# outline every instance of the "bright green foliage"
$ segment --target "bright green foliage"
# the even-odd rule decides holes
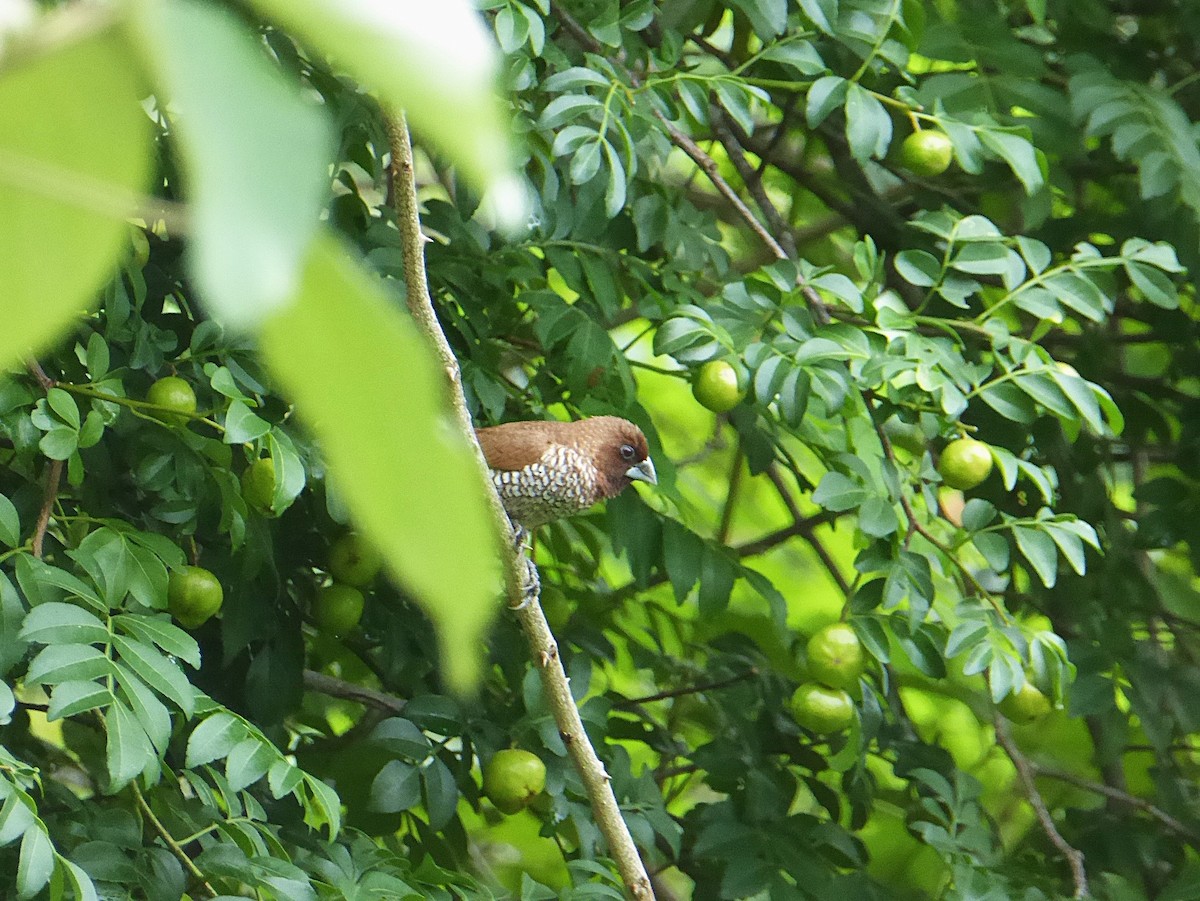
[[[497,233],[482,187],[513,190],[492,97],[447,78],[477,37],[446,26],[449,4],[430,3],[434,55],[387,3],[357,21],[340,2],[129,0],[99,12],[67,3],[62,20],[0,58],[0,352],[10,372],[0,384],[0,896],[143,898],[620,897],[621,887],[515,621],[500,615],[496,545],[471,452],[447,416],[443,375],[404,310],[403,262],[387,185],[389,142],[381,100],[412,107],[430,288],[477,423],[617,413],[645,428],[660,480],[538,534],[535,551],[570,683],[647,866],[676,898],[1051,899],[1083,894],[1059,843],[1080,850],[1091,896],[1119,901],[1195,895],[1200,806],[1196,798],[1200,349],[1193,272],[1200,262],[1199,9],[1185,1],[1118,5],[1072,0],[489,0],[481,18],[504,54],[505,101],[534,207],[525,234]],[[367,537],[397,579],[369,578],[354,628],[316,629],[312,601],[341,567],[339,543],[351,528]],[[486,801],[483,766],[516,747],[546,768],[529,807],[502,819]],[[938,453],[964,434],[986,444],[994,470],[963,502],[939,504]],[[191,564],[212,572],[226,592],[220,613],[186,631],[169,614],[171,578]],[[917,130],[948,137],[955,164],[930,179],[898,165],[901,137]],[[690,395],[692,375],[717,361],[736,372],[739,401],[715,418]],[[147,392],[166,376],[190,387],[196,413],[165,420]],[[1038,822],[1012,758],[1027,758],[1060,839]],[[843,643],[823,659],[807,641],[834,620]]]

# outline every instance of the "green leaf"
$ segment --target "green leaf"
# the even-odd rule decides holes
[[[156,691],[173,702],[189,719],[195,708],[195,690],[176,662],[166,657],[153,646],[139,640],[117,635],[113,637],[113,646],[119,655],[119,659]]]
[[[60,23],[59,44],[53,51],[34,54],[21,65],[8,65],[0,74],[0,246],[0,307],[6,323],[0,337],[0,363],[7,369],[53,341],[92,300],[102,281],[108,278],[128,231],[124,219],[131,215],[150,172],[150,122],[137,101],[145,94],[135,54],[103,10],[76,8]]]
[[[859,509],[858,526],[864,533],[873,537],[880,538],[893,534],[899,527],[899,518],[892,504],[887,498],[877,497],[868,497]]]
[[[392,107],[405,110],[415,128],[442,151],[482,193],[490,188],[513,195],[518,191],[509,174],[508,132],[494,89],[500,56],[479,15],[466,3],[437,3],[423,8],[420,15],[390,3],[349,7],[336,0],[254,0],[253,6],[269,18],[277,20],[320,51],[320,55],[333,57]],[[524,203],[511,195],[512,208],[500,211],[512,226],[524,220]]]
[[[34,607],[25,618],[19,637],[25,640],[45,644],[66,644],[73,643],[88,644],[108,641],[110,634],[107,627],[93,614],[76,605],[59,602],[50,602]]]
[[[881,158],[886,154],[892,138],[892,121],[887,111],[878,99],[857,84],[852,83],[848,85],[844,108],[846,119],[846,135],[852,156],[861,163],[873,157]]]
[[[0,847],[7,845],[21,836],[36,823],[36,815],[34,806],[26,793],[19,790],[11,790],[0,809]]]
[[[1057,579],[1057,556],[1055,543],[1051,536],[1041,529],[1018,526],[1013,526],[1012,531],[1018,548],[1047,588],[1053,587]]]
[[[440,758],[435,757],[428,765],[420,770],[421,782],[424,792],[426,810],[429,816],[431,827],[438,830],[444,829],[453,817],[456,810],[459,794],[453,774]]]
[[[840,76],[828,75],[818,79],[809,89],[807,96],[806,119],[809,129],[815,129],[826,119],[831,112],[843,104],[850,83]]]
[[[831,470],[823,476],[812,496],[813,502],[824,508],[833,512],[842,512],[858,507],[870,496],[868,491],[861,485],[842,474]]]
[[[22,899],[31,897],[40,891],[48,882],[53,871],[55,857],[53,847],[44,826],[39,823],[25,831],[20,848],[16,878],[17,896]]]
[[[245,327],[256,323],[294,294],[307,250],[317,230],[328,181],[326,170],[333,141],[325,115],[280,76],[245,25],[227,11],[186,0],[164,0],[133,6],[142,53],[168,98],[187,113],[172,120],[173,145],[181,156],[191,192],[190,225],[191,270],[207,304],[225,323]]]
[[[113,619],[114,624],[119,630],[153,644],[169,655],[180,658],[194,668],[199,668],[201,661],[200,649],[196,641],[186,632],[167,619],[139,614],[120,614]]]
[[[20,543],[20,525],[18,512],[10,499],[0,493],[0,542],[9,547],[17,547]]]
[[[226,757],[230,751],[249,735],[249,731],[243,722],[232,714],[222,710],[210,715],[195,728],[188,740],[185,758],[185,764],[190,770],[207,763]]]
[[[252,442],[265,435],[271,430],[271,424],[254,414],[245,403],[239,400],[233,400],[230,405],[225,420],[225,428],[224,441],[228,444],[242,444]]]
[[[395,813],[410,809],[418,804],[421,798],[421,772],[419,768],[403,760],[392,760],[382,767],[370,785],[368,805],[370,810],[380,813]]]
[[[52,429],[44,435],[39,443],[39,447],[45,456],[53,460],[66,460],[74,454],[78,447],[78,434],[75,429],[63,426],[59,426]]]
[[[334,790],[320,780],[306,774],[304,778],[304,783],[310,795],[305,805],[305,823],[311,827],[318,829],[325,825],[329,826],[329,840],[333,842],[340,830],[341,818],[341,802]]]
[[[168,710],[148,686],[129,669],[117,663],[118,683],[121,694],[160,757],[166,753],[172,731],[171,719]]]
[[[157,757],[145,731],[132,711],[119,699],[115,699],[106,713],[107,741],[106,759],[109,777],[109,790],[115,792],[122,788],[143,771]]]
[[[279,752],[271,745],[251,736],[238,743],[228,754],[226,760],[225,774],[231,790],[238,791],[250,785],[266,774],[272,765],[279,758]]]
[[[113,699],[113,694],[104,684],[94,681],[65,681],[56,685],[51,693],[50,702],[46,716],[49,721],[73,716],[86,711],[107,706]]]
[[[273,798],[277,799],[292,793],[303,781],[305,773],[285,759],[280,757],[273,763],[268,772],[268,785]]]
[[[473,683],[480,669],[483,633],[494,614],[501,582],[497,554],[497,535],[484,496],[483,476],[464,440],[447,432],[441,400],[446,394],[442,374],[408,320],[400,314],[333,239],[324,238],[315,246],[297,302],[267,322],[261,342],[274,374],[294,398],[301,413],[319,439],[336,486],[353,511],[358,526],[383,553],[436,624],[449,684],[460,691]]]
[[[1157,268],[1134,262],[1126,262],[1125,270],[1133,284],[1137,287],[1149,302],[1164,309],[1176,309],[1179,305],[1179,299],[1174,285],[1169,277]]]
[[[993,129],[980,129],[978,133],[982,144],[992,151],[1007,163],[1024,187],[1026,195],[1032,195],[1039,191],[1044,185],[1043,173],[1035,149],[1028,139],[1012,132]]]
[[[103,652],[89,644],[58,644],[45,647],[30,663],[25,679],[26,685],[43,684],[51,685],[61,682],[78,680],[82,682],[113,674],[111,662]]]
[[[77,901],[99,901],[99,897],[89,874],[73,861],[60,857],[59,861],[65,874],[71,886]]]
[[[920,250],[903,250],[894,257],[894,265],[898,274],[912,285],[919,287],[930,287],[937,283],[942,273],[942,266],[940,261],[930,253]]]

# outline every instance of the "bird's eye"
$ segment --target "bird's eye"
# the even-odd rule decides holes
[[[636,458],[636,449],[631,445],[625,444],[620,447],[619,452],[623,460],[632,461]]]

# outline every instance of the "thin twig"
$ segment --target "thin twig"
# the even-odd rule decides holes
[[[47,392],[56,385],[55,381],[49,377],[37,359],[31,358],[27,361],[27,367],[43,390]]]
[[[171,852],[198,883],[203,886],[211,898],[216,898],[220,895],[207,880],[205,874],[197,867],[195,863],[152,810],[136,782],[132,781],[130,785],[139,808]]]
[[[31,551],[33,556],[40,559],[43,555],[44,541],[60,485],[63,465],[61,460],[50,460],[46,473],[46,481],[43,494],[43,502],[37,518],[31,542]],[[27,367],[44,392],[48,392],[55,387],[55,382],[45,371],[38,360],[32,357],[27,360]]]
[[[721,512],[715,539],[719,544],[726,545],[732,524],[733,515],[740,493],[745,462],[745,457],[742,443],[739,436],[731,466],[726,499]]]
[[[629,895],[637,901],[651,901],[654,897],[652,886],[636,846],[622,816],[608,776],[584,728],[554,641],[537,596],[524,598],[524,560],[515,543],[505,543],[503,552],[509,601],[527,637],[549,706],[561,735],[588,794],[597,825],[604,836]],[[474,445],[483,475],[499,533],[508,534],[509,523],[487,473],[462,390],[460,370],[434,312],[426,280],[424,264],[424,239],[421,235],[410,139],[403,113],[388,118],[387,126],[392,155],[390,174],[402,243],[408,303],[416,323],[437,349],[450,388],[451,400],[465,438]]]
[[[683,696],[722,689],[749,679],[757,677],[759,670],[755,667],[751,667],[745,671],[737,675],[721,680],[696,684],[677,689],[660,692],[652,695],[618,701],[613,706],[617,708],[635,707],[643,704]]]
[[[51,515],[58,493],[63,467],[62,460],[51,460],[46,473],[46,480],[43,497],[43,502],[38,515],[31,545],[33,556],[40,559],[43,555],[43,546]]]
[[[1071,871],[1075,898],[1086,898],[1090,896],[1083,854],[1067,842],[1059,831],[1050,814],[1044,799],[1036,787],[1033,766],[1014,742],[1006,721],[1001,717],[996,717],[995,728],[997,740],[1015,766],[1026,797],[1033,808],[1044,833],[1067,861]]]
[[[1030,764],[1036,774],[1070,784],[1087,791],[1098,794],[1127,806],[1144,812],[1181,837],[1194,847],[1200,847],[1200,833],[1148,801],[1103,783],[1090,780],[1060,769],[1045,766],[1031,761]]]
[[[768,476],[793,518],[793,525],[806,524],[804,536],[844,596],[849,597],[852,592],[852,587],[842,573],[836,561],[825,546],[816,536],[814,531],[815,525],[809,525],[810,519],[802,514],[776,465],[772,464],[767,471]]]
[[[789,257],[795,257],[796,247],[789,225],[771,200],[763,185],[761,171],[756,171],[747,160],[745,150],[737,141],[728,124],[730,117],[724,109],[718,106],[713,121],[715,135],[726,151],[728,157],[765,218],[770,229],[777,235],[781,246]]]
[[[358,703],[397,715],[403,712],[407,703],[404,699],[341,679],[309,670],[303,670],[303,684],[307,689],[327,696]]]
[[[660,109],[654,108],[651,113],[662,125],[672,143],[683,151],[705,174],[716,190],[721,194],[760,241],[778,260],[789,260],[788,254],[720,172],[719,164],[688,135],[675,126]],[[569,14],[558,5],[554,11],[561,23],[579,42],[595,53],[607,55],[604,48]],[[820,324],[829,322],[829,313],[818,292],[802,279],[798,279],[797,286],[809,305],[815,320]],[[624,69],[625,75],[635,87],[641,84],[640,78],[632,71]]]

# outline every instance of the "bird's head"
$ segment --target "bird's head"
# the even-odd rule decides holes
[[[608,416],[600,416],[581,421],[578,425],[585,425],[587,434],[581,442],[590,453],[599,474],[603,496],[610,497],[617,495],[634,481],[642,481],[657,485],[657,477],[645,436],[639,427],[625,419]]]

